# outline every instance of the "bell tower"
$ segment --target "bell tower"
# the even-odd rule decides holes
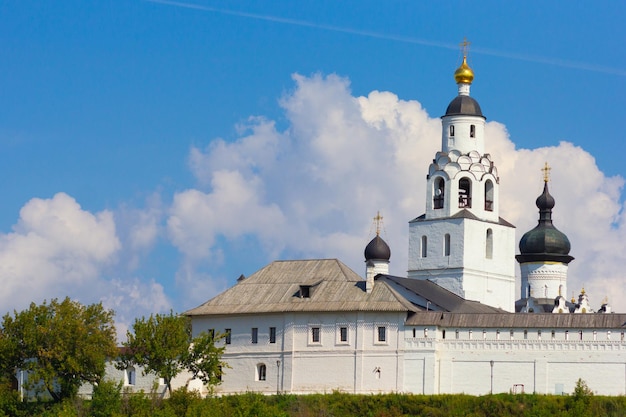
[[[424,214],[409,222],[409,254],[408,277],[430,280],[462,297],[514,312],[515,290],[515,227],[499,217],[499,178],[497,169],[489,154],[485,152],[485,118],[477,101],[470,96],[470,87],[474,79],[474,74],[467,61],[469,43],[465,40],[462,44],[463,62],[454,74],[459,94],[450,102],[442,119],[441,151],[437,152],[428,169],[426,195],[426,210]]]

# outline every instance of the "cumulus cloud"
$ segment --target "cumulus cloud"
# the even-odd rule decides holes
[[[3,284],[0,290],[0,299],[4,305],[22,308],[34,301],[75,294],[77,288],[84,288],[97,279],[101,270],[113,261],[120,246],[112,213],[106,210],[95,214],[84,211],[73,198],[63,193],[59,193],[50,199],[33,198],[21,209],[19,220],[11,233],[0,235],[0,278]]]
[[[394,93],[374,91],[364,97],[353,97],[348,80],[334,75],[294,76],[295,88],[280,100],[288,122],[285,131],[278,131],[273,121],[255,117],[240,127],[240,138],[232,143],[217,139],[205,148],[192,147],[189,158],[190,166],[198,181],[198,187],[176,194],[168,217],[168,232],[172,241],[185,257],[185,264],[179,273],[187,283],[194,281],[194,266],[202,259],[219,262],[237,262],[242,255],[220,251],[219,238],[233,239],[252,235],[269,258],[338,257],[360,273],[363,268],[362,251],[371,235],[370,220],[380,209],[384,217],[384,237],[392,248],[391,273],[404,275],[407,267],[407,222],[425,211],[425,178],[429,164],[441,143],[440,119],[429,116],[417,101],[402,101]],[[556,226],[568,235],[572,243],[572,255],[576,257],[570,268],[569,289],[578,292],[583,283],[592,295],[592,303],[598,306],[604,295],[611,294],[611,302],[621,311],[626,311],[626,292],[621,284],[621,271],[626,251],[624,218],[621,202],[623,178],[605,176],[587,151],[568,142],[533,150],[517,149],[502,123],[490,122],[487,126],[486,150],[493,156],[501,177],[501,215],[518,226],[518,238],[536,224],[538,216],[534,201],[542,191],[541,169],[546,161],[553,167],[550,188],[557,201],[554,216]],[[451,100],[456,92],[452,87],[449,92]]]

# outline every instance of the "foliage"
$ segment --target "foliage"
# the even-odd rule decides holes
[[[104,380],[99,384],[94,387],[91,404],[91,417],[113,417],[119,415],[122,403],[122,398],[121,394],[122,388],[122,380],[117,383],[108,380]]]
[[[190,320],[187,316],[176,315],[171,311],[168,315],[162,314],[152,315],[148,318],[136,319],[132,327],[132,331],[127,331],[127,341],[123,343],[126,349],[118,364],[119,369],[124,369],[131,364],[139,365],[147,372],[153,373],[164,379],[168,392],[172,395],[171,380],[184,370],[188,370],[194,377],[199,378],[210,387],[219,383],[220,376],[222,367],[226,365],[220,360],[225,347],[217,347],[214,343],[223,336],[215,337],[211,334],[203,333],[194,338],[191,337],[191,325]]]
[[[60,302],[54,298],[48,305],[45,301],[42,305],[31,304],[29,309],[5,315],[2,324],[2,334],[0,338],[0,370],[6,375],[13,375],[20,369],[28,372],[28,388],[37,392],[47,392],[53,400],[58,401],[75,396],[80,385],[85,382],[93,384],[99,383],[104,376],[106,360],[117,355],[115,329],[113,321],[114,311],[104,309],[101,303],[84,306],[78,302],[66,298]]]

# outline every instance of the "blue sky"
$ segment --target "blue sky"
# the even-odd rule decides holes
[[[362,250],[372,236],[371,219],[379,208],[385,218],[385,237],[392,247],[392,272],[402,275],[406,269],[407,221],[424,211],[424,177],[440,141],[438,118],[456,93],[452,75],[460,60],[458,44],[466,37],[471,41],[470,64],[477,75],[471,90],[490,122],[495,163],[500,167],[502,194],[509,199],[501,214],[516,224],[520,235],[537,221],[534,200],[541,190],[540,168],[547,158],[554,169],[550,186],[557,201],[555,223],[573,242],[569,293],[585,284],[596,307],[605,296],[619,311],[626,311],[622,279],[624,177],[623,100],[626,95],[625,4],[615,1],[588,3],[557,2],[261,1],[234,2],[82,1],[47,2],[25,0],[0,4],[0,185],[4,195],[0,209],[0,277],[9,284],[0,294],[0,300],[7,311],[66,294],[85,302],[102,300],[117,311],[121,328],[136,316],[152,312],[190,309],[233,283],[240,273],[248,275],[274,259],[338,257],[362,273]]]

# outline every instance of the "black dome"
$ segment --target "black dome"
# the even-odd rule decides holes
[[[554,227],[551,217],[552,209],[555,204],[555,199],[549,194],[547,183],[545,183],[543,193],[536,199],[536,204],[540,212],[540,216],[538,224],[535,228],[525,233],[519,243],[520,255],[517,256],[518,261],[522,262],[537,261],[555,261],[568,263],[575,258],[568,255],[571,248],[569,240],[566,235]]]
[[[476,100],[471,97],[467,95],[459,95],[453,99],[448,106],[446,111],[445,116],[458,115],[464,115],[479,116],[485,118],[482,113],[480,106]]]
[[[391,255],[389,246],[387,244],[378,234],[374,239],[372,239],[366,247],[364,252],[365,260],[384,260],[389,261]]]

